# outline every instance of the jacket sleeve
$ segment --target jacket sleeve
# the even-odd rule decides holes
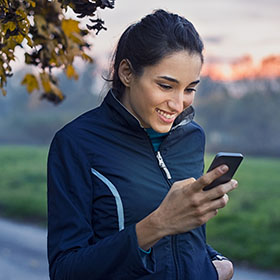
[[[210,245],[206,244],[207,248],[207,251],[211,259],[218,255],[222,256],[222,254],[221,254],[211,247]]]
[[[135,225],[129,226],[123,230],[94,243],[94,225],[92,225],[92,183],[90,169],[85,153],[79,151],[78,145],[62,130],[55,137],[51,145],[48,158],[48,253],[50,280],[91,279],[134,279],[154,272],[155,267],[154,260],[153,251],[143,258],[139,249],[135,228]]]

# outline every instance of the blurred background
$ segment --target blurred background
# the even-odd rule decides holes
[[[8,80],[7,96],[0,96],[0,216],[6,219],[39,226],[44,229],[46,225],[46,165],[48,149],[55,132],[78,115],[99,105],[102,101],[107,89],[102,78],[110,66],[110,58],[119,37],[126,27],[154,9],[163,8],[184,16],[194,24],[205,44],[205,63],[195,102],[196,115],[195,119],[206,131],[206,156],[205,160],[207,168],[215,153],[223,151],[244,153],[245,159],[236,175],[240,187],[230,195],[230,201],[227,207],[208,223],[208,243],[238,264],[279,273],[280,267],[280,87],[280,16],[280,1],[276,0],[216,0],[210,1],[196,0],[178,1],[157,0],[151,1],[145,0],[132,2],[128,0],[116,0],[115,9],[98,12],[108,29],[92,37],[91,54],[94,60],[94,64],[84,64],[80,61],[75,62],[80,77],[77,81],[69,80],[62,74],[58,73],[60,86],[66,98],[60,105],[54,105],[40,99],[36,93],[29,95],[20,83],[26,72],[31,71],[23,64],[24,56],[19,48],[17,62],[13,64],[14,76]]]

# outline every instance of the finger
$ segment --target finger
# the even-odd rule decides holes
[[[186,179],[178,181],[177,181],[173,184],[174,186],[174,188],[181,188],[191,184],[195,182],[196,180],[196,179],[192,177],[187,179]]]
[[[218,211],[218,209],[224,208],[227,204],[229,200],[229,196],[226,194],[221,197],[212,201],[210,208],[211,209]]]
[[[208,211],[207,214],[200,219],[199,225],[205,224],[207,222],[212,218],[216,216],[218,213],[218,209],[213,209],[215,210]]]
[[[196,180],[196,179],[192,177],[187,179],[180,181],[187,185],[195,182]]]
[[[229,168],[228,167],[227,165],[222,165],[218,167],[200,177],[194,184],[195,188],[199,191],[201,190],[208,185],[221,176],[227,172]]]
[[[226,194],[218,199],[213,200],[208,202],[200,211],[202,215],[208,215],[213,216],[217,215],[218,211],[218,209],[225,207],[229,200],[229,198],[227,194]]]
[[[208,199],[213,200],[217,199],[218,198],[222,197],[226,194],[238,187],[238,183],[236,180],[232,179],[232,180],[224,184],[222,184],[209,190],[208,193]]]

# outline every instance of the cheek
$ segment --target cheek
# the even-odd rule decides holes
[[[150,86],[148,87],[143,88],[142,95],[141,102],[145,104],[146,107],[147,105],[147,109],[152,107],[156,107],[164,101],[163,96],[163,95],[158,93],[157,90]]]
[[[185,98],[184,103],[184,109],[190,106],[190,104],[191,106],[194,100],[195,95],[194,93],[189,95],[188,94]]]

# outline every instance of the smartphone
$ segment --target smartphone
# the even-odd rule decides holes
[[[210,184],[203,189],[205,190],[209,190],[217,186],[218,185],[223,184],[231,180],[236,171],[243,159],[243,155],[239,153],[233,153],[219,152],[215,157],[210,166],[207,172],[208,172],[212,170],[221,165],[226,164],[229,168],[229,170],[224,174],[220,177],[215,180]]]

